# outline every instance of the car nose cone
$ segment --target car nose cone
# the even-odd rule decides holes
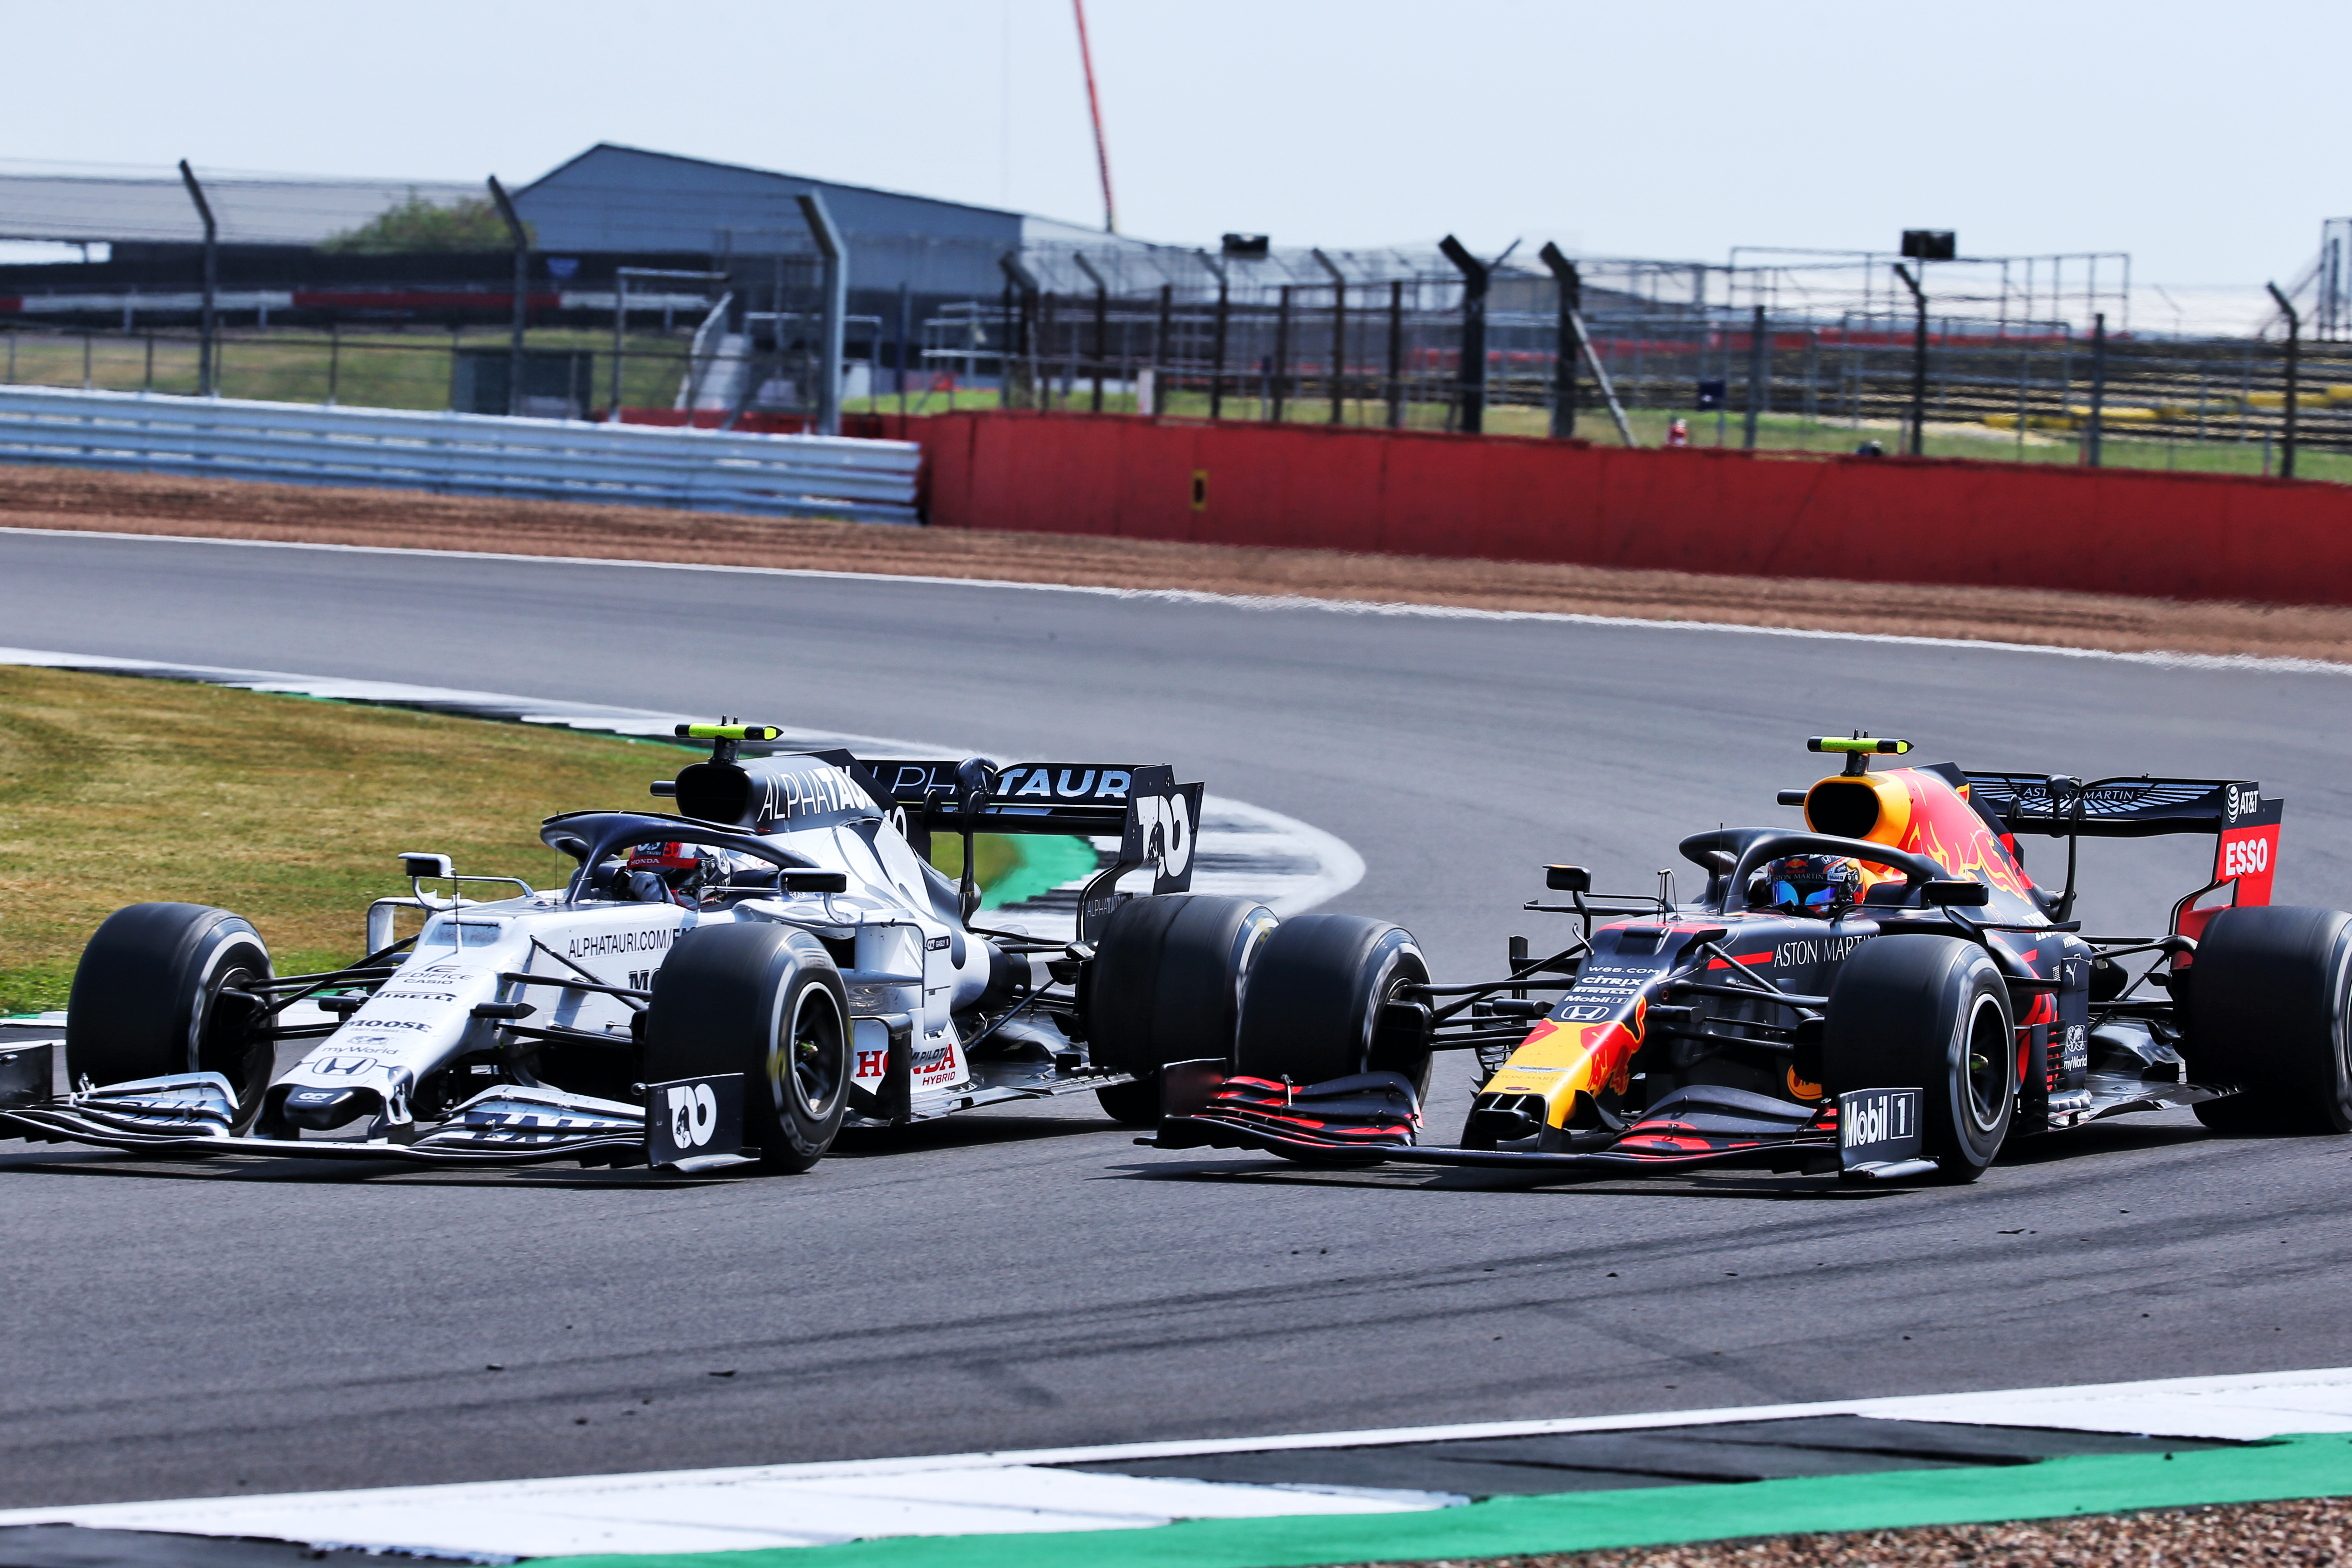
[[[323,1131],[348,1123],[373,1110],[373,1090],[359,1089],[319,1089],[297,1088],[287,1093],[282,1107],[283,1119],[293,1126],[312,1131]]]

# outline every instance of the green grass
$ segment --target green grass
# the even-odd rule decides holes
[[[0,1013],[62,1007],[79,948],[106,914],[132,901],[179,900],[226,906],[254,921],[285,973],[345,962],[360,949],[366,903],[408,890],[394,858],[403,849],[447,851],[464,871],[561,885],[569,862],[536,841],[540,818],[570,808],[651,805],[646,784],[674,773],[683,754],[676,749],[512,725],[163,681],[0,666]]]
[[[410,890],[394,858],[404,850],[448,852],[463,873],[515,876],[540,887],[562,885],[572,863],[537,841],[539,821],[560,811],[611,807],[654,809],[647,784],[672,776],[689,753],[667,744],[175,682],[0,666],[0,1014],[63,1008],[80,948],[105,916],[126,904],[160,900],[220,905],[247,917],[264,935],[281,973],[331,968],[358,954],[368,902]],[[1038,856],[1057,868],[1071,858],[1062,839],[1023,845],[984,834],[974,846],[979,882],[992,895],[1021,896]],[[941,835],[934,858],[951,877],[961,870],[961,841]]]
[[[437,411],[448,407],[453,345],[467,349],[504,349],[511,341],[505,329],[477,328],[457,334],[422,329],[342,333],[339,348],[313,329],[285,332],[241,329],[221,334],[218,376],[221,395],[241,399],[324,404],[331,392],[341,405]],[[26,332],[0,334],[0,382],[194,395],[200,390],[197,343],[184,336],[152,339],[152,370],[148,339],[98,333],[83,337]],[[625,406],[669,407],[676,397],[686,365],[688,334],[633,333],[625,341],[623,396]],[[528,334],[531,350],[586,350],[596,354],[590,400],[600,406],[609,395],[610,331],[549,330]]]

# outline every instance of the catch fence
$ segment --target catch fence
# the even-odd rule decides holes
[[[1480,302],[1457,268],[1411,255],[1314,257],[1318,283],[1295,265],[1231,262],[1152,283],[1069,253],[1066,264],[1013,268],[1000,297],[940,304],[905,324],[869,315],[848,318],[843,407],[921,414],[987,406],[1582,437],[1620,440],[1610,394],[1637,445],[1661,445],[1678,418],[1694,444],[1851,449],[1875,439],[1891,448],[1913,400],[1916,321],[1906,302],[1827,295],[1644,263],[1582,263],[1581,353],[1563,377],[1558,285],[1550,276],[1498,268]],[[2078,320],[1934,310],[1927,323],[1925,384],[1931,449],[1969,456],[2266,469],[2287,424],[2284,345],[2273,340],[2099,336]],[[803,279],[779,266],[766,282],[741,280],[695,309],[626,319],[625,331],[538,327],[528,334],[523,414],[582,420],[625,409],[691,409],[718,425],[814,408],[816,312],[804,308]],[[447,332],[242,329],[219,337],[215,378],[224,395],[281,402],[503,413],[509,334],[479,326]],[[175,395],[199,390],[199,344],[191,331],[14,327],[0,335],[6,383]],[[2298,446],[2320,453],[2352,452],[2352,344],[2305,343],[2295,398]]]
[[[1031,302],[976,301],[927,320],[907,412],[940,412],[951,387],[994,386],[1004,406],[1444,429],[1463,429],[1475,407],[1486,430],[1543,434],[1563,394],[1557,304],[1486,311],[1484,376],[1464,377],[1461,280],[1423,277],[1370,285],[1279,285],[1269,299],[1181,300],[1172,286],[1147,298],[1040,294]],[[1917,351],[1912,313],[1887,311],[1789,321],[1721,307],[1648,312],[1604,303],[1581,318],[1587,353],[1569,386],[1575,434],[1613,441],[1610,390],[1644,445],[1662,441],[1669,419],[1683,418],[1695,444],[1736,446],[1890,446],[1911,408]],[[2104,440],[2259,448],[2284,435],[2288,388],[2283,344],[2264,340],[2099,338],[2068,321],[1989,321],[1935,315],[1927,332],[1924,413],[1935,435],[1971,438],[1970,455],[2052,458],[2051,446],[2082,446],[2096,419]],[[2352,350],[2306,343],[2297,375],[2298,445],[2352,453]]]

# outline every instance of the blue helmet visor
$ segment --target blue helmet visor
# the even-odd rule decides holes
[[[1819,909],[1834,907],[1837,901],[1837,889],[1832,884],[1824,883],[1800,885],[1785,879],[1777,879],[1770,885],[1771,900],[1776,906]]]

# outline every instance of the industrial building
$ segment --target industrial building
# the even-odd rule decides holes
[[[556,296],[534,310],[610,310],[614,274],[622,267],[740,273],[747,289],[772,279],[776,259],[804,263],[815,254],[795,197],[819,194],[848,245],[852,313],[894,316],[903,290],[919,311],[946,301],[995,297],[1005,284],[1000,258],[1038,247],[1127,243],[1035,216],[644,150],[599,143],[530,183],[511,186],[518,209],[533,232],[532,290]],[[311,179],[198,173],[217,222],[219,306],[233,316],[491,316],[509,310],[513,269],[508,251],[347,254],[320,247],[414,195],[440,205],[484,196],[486,186],[445,182]],[[195,309],[205,230],[188,189],[176,174],[0,170],[0,314],[71,321],[184,317]],[[24,241],[48,247],[51,255],[28,263]]]

